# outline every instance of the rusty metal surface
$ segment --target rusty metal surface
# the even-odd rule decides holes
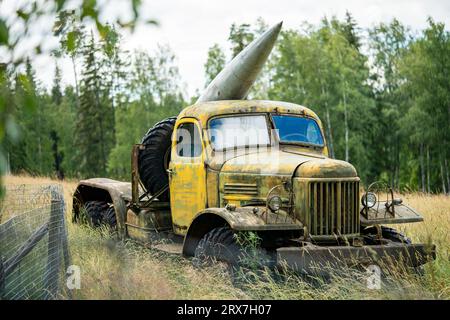
[[[423,221],[423,217],[413,208],[407,205],[403,204],[403,200],[399,198],[395,198],[393,189],[383,182],[378,181],[371,184],[367,189],[362,198],[363,201],[367,194],[368,193],[373,193],[376,197],[376,202],[372,207],[364,206],[363,204],[361,211],[361,225],[366,226],[380,224],[396,224],[418,222]]]
[[[297,177],[320,178],[340,178],[344,177],[346,178],[357,177],[357,172],[353,165],[347,162],[333,159],[315,159],[314,161],[310,161],[299,167],[295,174]]]
[[[395,205],[395,215],[392,215],[389,211],[384,208],[380,208],[379,210],[368,209],[368,216],[364,215],[361,215],[361,225],[367,226],[377,224],[396,224],[418,222],[422,222],[423,218],[417,211],[405,204]]]
[[[118,234],[121,239],[126,238],[126,226],[125,228],[126,214],[128,201],[126,199],[131,199],[131,183],[104,178],[94,178],[80,181],[74,193],[73,210],[73,219],[75,219],[78,214],[79,208],[77,207],[85,202],[85,199],[90,198],[92,190],[104,190],[110,197],[114,207],[116,215]]]
[[[388,245],[376,245],[356,247],[350,246],[334,246],[324,247],[308,244],[303,247],[286,247],[277,249],[277,265],[281,268],[287,267],[297,272],[310,274],[319,273],[325,273],[332,268],[351,266],[377,264],[388,265],[392,263],[403,263],[408,266],[415,267],[422,265],[427,262],[435,259],[435,245],[428,246],[423,244],[409,244],[391,243]]]
[[[107,190],[113,190],[117,192],[121,196],[125,199],[131,199],[131,182],[124,182],[111,179],[107,178],[90,178],[92,179],[81,180],[78,185],[85,185],[102,189]]]
[[[178,116],[178,119],[187,117],[199,119],[202,129],[207,128],[207,123],[209,119],[216,116],[225,115],[242,114],[249,113],[253,114],[258,113],[268,113],[291,114],[299,115],[313,118],[320,126],[321,124],[319,117],[310,108],[293,103],[279,101],[261,100],[223,100],[221,101],[212,101],[195,104],[187,107],[182,110]]]
[[[275,214],[270,211],[267,211],[265,207],[235,207],[235,210],[229,210],[225,208],[208,208],[196,215],[194,220],[204,214],[214,214],[224,219],[230,225],[231,229],[239,231],[257,231],[280,230],[303,230],[303,225],[297,220],[292,219],[285,211],[281,210]]]

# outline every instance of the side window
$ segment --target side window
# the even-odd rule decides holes
[[[197,126],[193,123],[183,123],[177,128],[176,139],[176,151],[178,156],[183,157],[197,157],[201,155],[202,149],[202,143],[200,134]]]

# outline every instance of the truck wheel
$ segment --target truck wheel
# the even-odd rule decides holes
[[[147,190],[153,195],[169,183],[166,170],[167,170],[170,159],[171,136],[175,125],[176,117],[170,117],[159,122],[147,131],[141,142],[146,148],[139,153],[138,164],[138,168],[141,181]],[[164,201],[169,201],[169,190],[159,196],[159,200]]]
[[[406,244],[411,244],[412,242],[411,240],[402,233],[392,228],[382,226],[382,234],[383,238],[390,240],[394,242],[398,242]]]
[[[89,225],[95,228],[104,225],[114,228],[116,227],[116,219],[114,207],[110,206],[107,202],[101,201],[87,201],[84,206],[84,209],[86,216]]]
[[[220,227],[212,230],[205,235],[199,242],[194,254],[193,263],[195,267],[201,267],[210,265],[217,261],[225,263],[233,283],[239,287],[241,280],[248,281],[256,276],[258,277],[264,273],[265,267],[274,267],[274,261],[270,253],[263,248],[247,248],[240,245],[236,240],[234,232],[228,227]]]
[[[207,233],[199,242],[195,250],[193,261],[194,266],[199,267],[212,264],[216,261],[222,261],[231,264],[237,264],[239,257],[242,253],[242,250],[235,240],[233,231],[227,227],[219,227],[221,228],[216,228]]]
[[[400,232],[395,229],[383,226],[381,226],[381,233],[383,238],[391,241],[396,242],[407,244],[411,244],[412,243],[410,239]],[[377,229],[374,227],[370,227],[363,230],[362,229],[362,234],[365,236],[366,240],[370,242],[372,244],[376,243]]]

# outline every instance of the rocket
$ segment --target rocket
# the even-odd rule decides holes
[[[215,78],[211,82],[200,97],[198,98],[197,103],[201,102],[223,100],[234,100],[245,99],[274,46],[274,45],[282,26],[282,21],[265,32],[258,38],[253,41],[236,56],[233,60],[229,62]]]

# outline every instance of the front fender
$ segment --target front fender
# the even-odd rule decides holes
[[[200,212],[195,216],[190,225],[184,240],[183,249],[183,254],[187,256],[193,256],[198,243],[205,234],[215,228],[227,226],[236,231],[260,231],[283,230],[302,230],[304,226],[288,217],[284,216],[278,220],[274,218],[275,214],[270,213],[266,220],[265,214],[262,214],[262,209],[257,207],[238,207],[232,211],[225,208],[209,208]],[[258,208],[258,211],[254,212],[254,208]]]

